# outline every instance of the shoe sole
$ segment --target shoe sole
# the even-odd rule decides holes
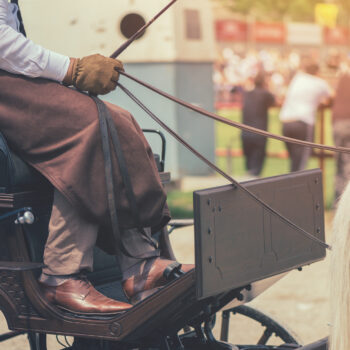
[[[131,308],[124,310],[113,312],[108,313],[98,312],[84,312],[71,310],[64,307],[60,305],[54,305],[58,308],[67,312],[78,315],[87,316],[112,316],[124,313],[133,308]]]

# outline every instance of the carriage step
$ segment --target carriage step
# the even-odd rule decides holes
[[[0,264],[0,271],[28,271],[40,269],[46,266],[42,263],[25,262],[9,261],[1,261]]]

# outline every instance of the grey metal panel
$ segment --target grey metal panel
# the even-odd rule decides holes
[[[177,97],[210,111],[214,111],[214,93],[212,79],[213,68],[211,63],[201,63],[177,62],[175,63],[142,63],[125,65],[126,71],[135,76]],[[123,77],[120,80],[153,112],[170,127],[179,134],[194,147],[198,149],[205,157],[214,162],[215,158],[215,122],[207,118],[167,100]],[[174,180],[184,175],[207,175],[212,173],[211,169],[165,132],[167,140],[166,171],[170,171]],[[132,113],[142,128],[151,128],[164,130],[148,116],[129,98],[118,89],[103,98],[108,101],[118,105]],[[155,154],[159,148],[159,139],[146,136]]]
[[[325,249],[318,244],[312,241],[274,215],[270,213],[245,193],[228,185],[194,192],[195,242],[197,298],[202,299],[234,288],[243,287],[255,281],[288,271],[321,259],[325,257]],[[322,175],[319,169],[307,171],[251,181],[242,184],[268,204],[290,220],[322,240],[324,240],[324,215],[323,202]]]
[[[192,63],[178,62],[176,66],[176,92],[178,97],[211,112],[214,112],[214,90],[212,78],[213,76],[213,65],[210,63]],[[177,105],[177,130],[181,136],[208,159],[215,163],[215,121],[210,119]],[[181,145],[179,143],[179,171],[180,175],[207,175],[214,172],[208,166]]]
[[[126,64],[125,68],[127,72],[173,95],[176,95],[176,65],[172,63],[160,63],[156,64],[146,63],[140,63],[138,64]],[[176,131],[178,130],[177,121],[177,105],[138,85],[121,76],[121,82],[137,96],[144,104],[170,127]],[[127,96],[119,89],[105,96],[104,99],[125,109],[133,115],[141,127],[143,128],[164,130],[143,111]],[[173,179],[178,179],[178,146],[178,142],[174,140],[165,133],[167,139],[166,162],[166,171],[171,171]],[[155,154],[159,152],[159,141],[157,137],[146,136]]]

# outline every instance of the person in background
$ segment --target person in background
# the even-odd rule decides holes
[[[264,130],[267,130],[268,120],[268,109],[275,104],[275,98],[268,90],[266,86],[265,74],[261,72],[257,74],[254,80],[254,88],[250,91],[244,91],[243,96],[243,116],[242,114],[243,123],[250,126]],[[244,131],[242,133],[242,142],[246,163],[246,168],[250,176],[260,176],[264,162],[266,151],[265,153],[267,139],[265,137]]]
[[[338,83],[334,100],[333,109],[333,132],[334,142],[337,147],[343,147],[350,148],[350,71],[342,75]],[[350,179],[350,154],[344,153],[336,153],[336,165],[335,188],[335,199],[337,200],[343,192]]]
[[[322,104],[329,104],[332,96],[332,92],[330,87],[327,82],[318,76],[319,70],[318,64],[311,60],[307,60],[303,70],[299,71],[293,78],[287,91],[286,97],[280,113],[280,119],[282,123],[283,135],[289,137],[306,141],[313,141],[314,127],[318,108]],[[286,143],[287,150],[288,150],[291,162],[291,172],[305,169],[309,158],[311,149],[294,144]]]

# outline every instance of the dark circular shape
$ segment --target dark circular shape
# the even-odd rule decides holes
[[[145,19],[140,15],[135,13],[131,13],[123,17],[120,24],[120,28],[122,35],[128,39],[132,37],[139,29],[143,27],[146,23]],[[138,39],[142,37],[145,33],[145,32],[140,35]]]

